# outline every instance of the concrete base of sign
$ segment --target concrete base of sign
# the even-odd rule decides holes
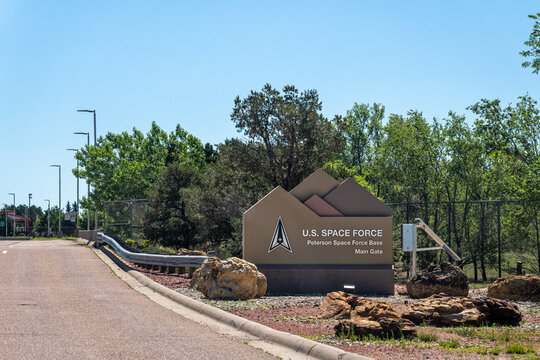
[[[257,265],[259,271],[266,275],[268,285],[267,294],[324,294],[334,291],[345,291],[357,294],[394,295],[394,272],[391,265],[264,265]],[[344,289],[344,285],[354,285],[354,290]]]

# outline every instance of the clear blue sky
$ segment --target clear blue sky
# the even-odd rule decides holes
[[[504,103],[515,102],[518,96],[528,93],[535,99],[540,99],[540,77],[521,67],[522,59],[519,54],[534,24],[526,15],[540,12],[538,1],[222,1],[48,1],[0,0],[0,144],[3,156],[0,180],[0,203],[13,203],[9,192],[16,192],[17,203],[28,203],[28,193],[33,193],[33,203],[45,207],[43,199],[49,198],[55,206],[58,200],[58,172],[50,164],[62,164],[62,202],[76,199],[75,179],[69,170],[75,166],[74,155],[64,149],[81,147],[87,139],[71,134],[76,131],[93,131],[91,114],[76,113],[79,108],[97,109],[97,135],[137,128],[147,133],[153,119],[169,133],[178,124],[204,141],[214,144],[239,135],[229,118],[236,95],[244,97],[252,90],[259,90],[267,82],[278,88],[286,84],[296,85],[300,89],[318,89],[325,115],[344,114],[354,103],[379,102],[386,106],[387,113],[405,114],[410,108],[422,111],[428,119],[445,117],[449,110],[469,115],[464,108],[483,98],[500,98]]]

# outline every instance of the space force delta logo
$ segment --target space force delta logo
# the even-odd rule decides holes
[[[268,252],[270,252],[278,247],[282,247],[290,252],[292,252],[291,246],[286,233],[281,216],[280,216],[273,234],[270,246]]]

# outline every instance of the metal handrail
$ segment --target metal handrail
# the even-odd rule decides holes
[[[162,255],[156,254],[136,253],[126,250],[121,246],[112,238],[101,232],[98,232],[96,242],[101,243],[106,243],[112,247],[120,255],[127,260],[136,263],[151,265],[172,266],[200,267],[209,256],[203,255]]]

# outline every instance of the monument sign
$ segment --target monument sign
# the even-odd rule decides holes
[[[269,293],[324,293],[343,289],[366,294],[394,294],[392,244],[392,222],[391,211],[388,207],[351,178],[341,183],[320,169],[289,192],[278,186],[244,213],[243,224],[243,249],[244,259],[255,264],[267,276]]]

